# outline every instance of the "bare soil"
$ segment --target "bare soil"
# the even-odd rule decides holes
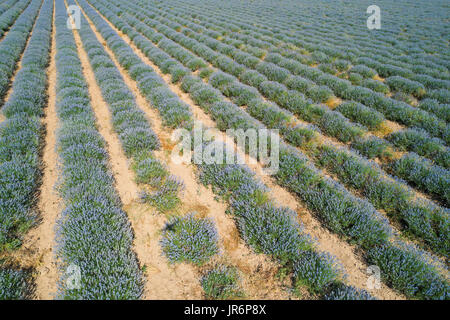
[[[55,225],[63,204],[55,189],[58,179],[59,172],[58,165],[58,157],[56,153],[56,133],[59,127],[56,109],[56,66],[55,57],[56,53],[55,32],[55,26],[53,23],[52,37],[51,58],[48,73],[49,84],[48,89],[48,105],[45,111],[44,124],[47,132],[45,146],[43,152],[43,157],[44,167],[42,184],[40,192],[39,205],[42,221],[40,225],[29,233],[30,239],[36,238],[36,245],[41,252],[40,263],[36,268],[36,277],[35,281],[36,285],[36,299],[51,299],[56,295],[58,274],[55,255],[53,251],[55,244]]]

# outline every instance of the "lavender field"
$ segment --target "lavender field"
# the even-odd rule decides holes
[[[1,0],[0,9],[0,300],[46,299],[119,300],[236,300],[449,300],[450,281],[448,268],[450,247],[450,98],[449,1],[380,0],[374,5],[368,1],[170,0]]]

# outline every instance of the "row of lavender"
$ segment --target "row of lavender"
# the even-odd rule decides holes
[[[134,63],[133,57],[129,54],[127,45],[113,32],[103,33],[104,39],[109,47],[113,48],[113,56],[109,55],[101,42],[91,28],[86,18],[82,14],[81,19],[81,27],[78,32],[88,57],[103,97],[112,115],[112,122],[115,132],[118,136],[125,155],[129,158],[136,182],[146,191],[141,191],[141,200],[155,207],[162,214],[174,214],[167,222],[167,228],[162,231],[161,248],[170,263],[189,262],[198,265],[205,264],[213,256],[218,253],[218,237],[213,220],[205,218],[199,218],[194,212],[184,215],[175,215],[181,201],[178,194],[183,187],[183,182],[176,177],[171,175],[163,163],[155,158],[152,152],[160,148],[160,141],[149,125],[149,120],[137,104],[134,96],[114,62],[113,57],[117,59],[119,65],[126,69],[133,80],[139,79],[148,86],[153,73],[150,68],[140,63]],[[165,99],[169,96],[152,90],[152,100]],[[67,5],[76,5],[75,1],[68,1]],[[93,298],[106,298],[102,295],[97,295]]]
[[[232,18],[222,14],[214,9],[198,6],[188,6],[190,10],[185,10],[186,3],[178,4],[171,13],[181,16],[187,15],[195,17],[197,22],[204,23],[209,30],[207,34],[227,40],[230,44],[243,46],[243,48],[261,57],[269,51],[280,52],[294,57],[309,65],[316,65],[325,72],[335,74],[338,70],[341,77],[349,78],[360,81],[365,80],[363,86],[374,87],[384,91],[389,88],[382,83],[373,79],[377,74],[375,70],[361,63],[356,58],[364,54],[347,46],[344,53],[336,55],[336,49],[328,49],[321,47],[317,48],[304,42],[312,39],[314,45],[316,41],[314,30],[315,26],[305,28],[312,33],[307,35],[303,34],[301,38],[293,38],[291,33],[282,35],[278,29],[274,32],[264,29],[264,25],[248,24],[248,20],[234,18],[231,23],[226,21]],[[448,81],[435,79],[429,75],[442,76],[442,72],[449,72],[443,67],[433,70],[433,64],[427,61],[423,61],[431,68],[421,69],[418,73],[423,72],[427,74],[418,75],[415,79],[421,79],[428,86],[433,89],[448,87]],[[364,44],[366,49],[376,43],[375,49],[377,53],[388,51],[389,49],[381,51],[376,46],[386,47],[386,43],[376,41]],[[328,43],[333,43],[334,48],[343,46],[338,40],[328,37]],[[385,76],[389,76],[385,70],[390,70],[387,66],[379,71]],[[244,44],[249,44],[257,48],[247,48]],[[416,85],[423,89],[423,84],[415,82]],[[298,44],[301,48],[296,48],[294,44]],[[264,24],[271,24],[269,20]],[[325,50],[328,55],[324,53],[321,49]],[[307,50],[311,50],[311,55]],[[394,70],[392,74],[396,74]]]
[[[114,187],[115,181],[109,165],[109,158],[104,140],[97,130],[96,118],[91,106],[91,100],[72,30],[66,27],[68,17],[64,1],[56,1],[55,22],[56,31],[57,103],[57,112],[60,122],[58,133],[57,149],[61,163],[61,180],[58,189],[65,206],[57,225],[57,250],[60,278],[58,284],[57,298],[70,299],[137,299],[142,295],[143,285],[143,277],[136,256],[132,249],[133,233],[127,215],[122,209],[122,203]],[[78,285],[74,287],[68,279],[71,273],[67,273],[68,268],[79,268],[80,276]]]
[[[21,246],[22,237],[35,222],[38,217],[38,213],[34,211],[36,198],[35,194],[40,180],[41,168],[39,153],[39,148],[42,141],[42,130],[41,117],[47,101],[46,89],[48,84],[47,71],[50,54],[52,23],[53,1],[46,0],[42,3],[36,0],[24,12],[15,25],[22,29],[19,34],[12,31],[7,35],[12,41],[16,35],[17,46],[25,46],[25,42],[34,22],[34,18],[39,14],[34,27],[34,32],[22,57],[22,67],[16,76],[12,89],[12,94],[1,110],[7,118],[0,126],[0,252],[16,249]],[[29,281],[30,275],[29,270],[20,269],[20,266],[13,265],[7,260],[5,265],[0,265],[0,299],[23,299],[31,294],[32,288]]]
[[[232,18],[229,16],[224,17],[219,15],[216,11],[206,8],[190,7],[187,11],[181,7],[177,9],[171,10],[169,14],[178,16],[173,20],[187,26],[191,25],[176,19],[187,18],[192,21],[205,27],[206,30],[197,27],[193,27],[194,30],[204,33],[214,38],[241,49],[256,57],[261,58],[270,53],[277,53],[308,66],[315,65],[325,73],[330,73],[344,79],[348,79],[355,85],[361,85],[370,89],[376,92],[387,93],[388,87],[380,81],[371,79],[377,76],[376,71],[361,63],[357,65],[352,66],[350,61],[342,59],[342,56],[333,56],[329,57],[321,52],[314,52],[310,55],[301,54],[305,49],[299,51],[293,50],[292,45],[279,40],[276,34],[270,37],[265,34],[272,34],[271,31],[255,29],[255,26],[250,26],[241,22],[226,22]],[[440,116],[448,121],[450,114],[448,106],[432,99],[425,99],[419,105],[419,107]],[[408,80],[404,81],[395,81],[399,78],[394,77],[391,82],[393,88],[401,88],[406,85],[406,91],[416,92],[421,93],[421,88],[416,85],[412,84]],[[324,86],[322,92],[322,96],[325,97],[332,95],[332,91]],[[437,87],[448,87],[448,81]],[[204,12],[198,10],[205,10],[211,14],[206,16]],[[165,9],[162,5],[156,3],[156,6]],[[308,39],[314,36],[304,37]],[[260,40],[262,37],[266,41]],[[441,69],[439,74],[443,74]],[[425,78],[430,76],[423,75]],[[195,12],[189,14],[186,12]]]
[[[0,15],[1,15],[6,11],[13,7],[17,2],[14,0],[9,0],[2,2],[0,5]]]

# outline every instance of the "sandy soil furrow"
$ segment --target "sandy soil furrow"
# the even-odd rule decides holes
[[[91,104],[97,119],[98,130],[106,142],[109,155],[110,163],[116,182],[116,188],[124,205],[127,205],[137,198],[139,190],[132,180],[132,174],[129,168],[128,161],[121,148],[120,142],[112,126],[112,122],[107,103],[105,101],[102,96],[101,90],[96,81],[94,72],[91,67],[87,53],[85,51],[78,32],[74,29],[75,40],[82,66],[84,75],[88,85],[88,89],[91,97]]]
[[[58,215],[62,208],[63,204],[55,189],[58,179],[59,174],[58,165],[58,157],[56,153],[56,133],[59,126],[56,108],[56,63],[55,59],[56,51],[56,44],[55,27],[54,22],[55,12],[53,12],[53,17],[51,57],[48,73],[49,80],[48,95],[49,96],[48,105],[45,111],[44,124],[47,132],[45,146],[43,150],[43,178],[40,192],[39,209],[41,213],[42,222],[38,227],[30,232],[31,237],[36,238],[36,245],[41,252],[40,263],[36,268],[36,290],[35,294],[37,299],[51,299],[56,295],[58,275],[54,253],[55,243],[55,227]]]
[[[368,265],[363,260],[355,247],[342,240],[336,235],[321,226],[320,222],[309,212],[301,201],[283,188],[279,187],[271,177],[263,174],[263,169],[260,163],[255,164],[256,160],[248,157],[238,150],[239,154],[246,159],[246,163],[271,190],[271,194],[279,203],[297,211],[300,219],[303,223],[305,227],[305,231],[318,240],[319,249],[330,253],[336,255],[343,264],[348,274],[348,283],[360,288],[366,288],[366,284],[368,279],[367,269]],[[206,126],[214,128],[216,123],[197,105],[192,100],[189,95],[181,91],[179,86],[172,84],[170,80],[170,75],[166,75],[137,48],[127,35],[123,33],[110,23],[99,11],[92,7],[99,14],[105,19],[111,28],[117,32],[130,46],[133,50],[141,59],[145,63],[154,69],[165,81],[169,88],[179,96],[185,103],[189,104],[196,120],[200,121]],[[368,290],[374,295],[382,299],[404,299],[404,297],[383,284],[380,289]],[[224,132],[217,132],[217,136],[224,141],[228,140]]]

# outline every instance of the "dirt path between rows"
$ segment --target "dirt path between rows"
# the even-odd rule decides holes
[[[252,164],[256,162],[256,159],[251,159],[238,150],[240,155],[246,159],[246,163],[271,190],[271,196],[281,204],[295,210],[299,215],[299,219],[304,225],[306,232],[318,240],[318,246],[320,250],[329,252],[337,257],[343,264],[348,274],[347,282],[359,288],[366,288],[368,277],[367,270],[368,266],[357,252],[356,247],[352,246],[345,242],[325,228],[321,226],[320,222],[307,210],[304,204],[293,195],[284,189],[277,185],[271,177],[263,174],[263,168],[260,163]],[[181,91],[180,87],[171,83],[170,76],[162,73],[160,69],[143,54],[130,40],[128,36],[116,28],[97,10],[93,7],[97,12],[109,25],[114,30],[128,43],[133,50],[141,59],[145,63],[151,67],[163,78],[170,89],[174,92],[186,103],[190,106],[195,118],[200,121],[206,126],[215,128],[215,122],[198,106],[193,102],[189,95]],[[381,284],[381,289],[367,290],[380,299],[405,299],[405,297],[390,289],[385,284]],[[218,132],[217,136],[224,141],[228,140],[224,132]]]
[[[2,107],[5,105],[10,98],[13,92],[13,84],[16,77],[16,76],[21,69],[22,67],[22,63],[23,51],[22,53],[17,64],[16,70],[14,72],[11,78],[10,79],[9,87],[4,97]],[[3,115],[0,115],[4,118],[3,119],[7,118]]]
[[[56,148],[57,140],[56,133],[59,127],[59,123],[56,108],[56,39],[54,19],[55,17],[55,8],[53,8],[53,18],[51,56],[48,72],[48,97],[48,105],[45,110],[44,123],[46,130],[46,140],[43,155],[44,170],[39,202],[38,206],[41,213],[42,223],[35,229],[30,232],[30,236],[36,239],[36,245],[41,252],[40,263],[36,268],[36,287],[35,298],[48,300],[53,298],[56,294],[57,289],[58,273],[54,251],[55,245],[55,227],[58,216],[62,209],[63,203],[55,188],[58,178],[60,172],[58,168],[58,157],[56,153]]]

